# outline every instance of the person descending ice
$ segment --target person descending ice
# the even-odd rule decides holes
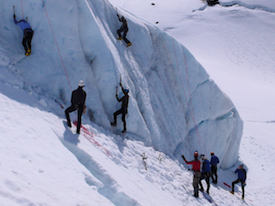
[[[124,96],[123,97],[119,99],[117,94],[116,93],[116,98],[118,102],[122,102],[121,107],[122,108],[118,110],[113,114],[114,120],[115,121],[110,124],[115,127],[117,124],[117,115],[122,114],[122,119],[124,127],[123,131],[121,132],[123,133],[127,132],[126,123],[126,118],[125,120],[126,115],[128,112],[129,95],[129,91],[128,89],[124,89],[121,83],[120,84],[120,85],[124,94]]]
[[[122,22],[122,26],[117,31],[118,36],[119,36],[118,40],[122,40],[123,39],[127,45],[127,47],[131,46],[132,44],[126,37],[128,30],[128,25],[127,21],[124,16],[121,16],[120,18],[119,14],[117,14],[119,21]],[[121,34],[123,31],[123,37]]]
[[[217,184],[218,180],[217,169],[217,165],[219,162],[219,158],[213,153],[215,152],[211,152],[211,158],[210,162],[211,166],[211,174],[212,182],[215,184]]]
[[[200,168],[201,170],[201,163],[198,158],[199,156],[198,152],[196,151],[194,154],[194,160],[190,161],[187,161],[184,156],[183,154],[182,157],[186,164],[192,165],[193,175],[193,179],[194,195],[195,197],[199,197],[199,186],[201,175]]]
[[[29,23],[23,19],[19,21],[16,20],[16,16],[14,12],[13,19],[14,17],[14,23],[20,27],[23,31],[23,37],[22,44],[25,50],[25,55],[28,56],[31,54],[31,44],[34,32],[31,27]]]
[[[85,87],[84,81],[80,80],[78,86],[78,88],[72,92],[71,99],[71,106],[66,109],[65,112],[68,127],[71,127],[71,122],[69,113],[70,113],[76,110],[78,111],[78,115],[77,130],[77,134],[80,134],[81,120],[82,115],[86,107],[85,105],[86,97],[86,93],[83,89],[84,85]]]

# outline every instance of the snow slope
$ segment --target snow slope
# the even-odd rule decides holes
[[[134,45],[126,50],[124,43],[115,41],[115,31],[121,25],[117,22],[115,10],[106,1],[67,1],[61,5],[55,2],[45,1],[45,5],[36,1],[24,1],[24,9],[22,14],[27,15],[36,32],[33,41],[33,54],[27,59],[22,55],[21,32],[12,22],[11,11],[13,1],[1,2],[1,25],[2,30],[0,42],[1,66],[1,114],[2,119],[1,136],[3,147],[0,155],[6,159],[0,164],[6,168],[1,171],[1,203],[7,205],[145,205],[210,205],[203,197],[196,199],[192,197],[191,174],[178,161],[172,160],[166,155],[178,157],[183,153],[190,158],[193,151],[198,148],[207,154],[212,150],[216,150],[223,162],[222,167],[229,167],[237,161],[238,146],[230,149],[232,156],[225,149],[227,145],[224,141],[219,148],[216,144],[217,137],[208,136],[208,141],[203,140],[206,149],[189,138],[197,133],[189,107],[185,108],[187,120],[184,143],[190,151],[183,150],[179,133],[183,124],[178,126],[179,130],[175,132],[172,117],[181,120],[182,114],[177,112],[177,102],[168,102],[176,96],[184,103],[190,94],[189,85],[193,94],[190,103],[194,109],[196,123],[203,122],[198,128],[200,134],[215,135],[216,129],[237,132],[235,138],[240,141],[242,129],[234,126],[228,129],[226,124],[233,120],[240,121],[236,111],[230,100],[224,96],[202,68],[187,50],[166,34],[125,11],[119,9],[120,14],[126,15],[132,29],[128,32]],[[68,107],[71,90],[76,86],[79,79],[84,79],[88,93],[88,115],[83,117],[85,126],[88,130],[89,136],[83,132],[78,136],[64,126],[63,112],[53,100],[57,98]],[[130,115],[127,120],[130,133],[124,142],[120,136],[114,135],[109,126],[112,114],[120,106],[109,102],[115,102],[115,87],[119,81],[119,74],[122,74],[122,82],[131,89]],[[211,187],[211,195],[218,205],[239,205],[243,204],[256,205],[263,202],[262,193],[268,195],[273,193],[253,185],[256,181],[249,177],[246,204],[230,194],[220,185]],[[214,101],[215,106],[221,105],[212,116],[204,110],[197,110],[203,98],[197,98],[209,90],[199,89],[201,81],[206,80],[205,85],[217,89],[208,91],[218,93],[217,100],[225,101],[225,105]],[[234,168],[227,171],[219,170],[220,180],[229,183],[236,178],[231,172]],[[192,77],[195,73],[190,70],[190,64],[200,72],[202,80]],[[206,131],[206,126],[213,117],[218,126],[210,127],[211,131]],[[266,175],[264,186],[268,186],[267,182],[270,168],[262,167]],[[147,157],[147,171],[141,156],[144,152]],[[162,105],[172,108],[166,113],[161,111]],[[170,79],[175,79],[179,86],[169,85]],[[264,198],[266,204],[272,203],[272,198]],[[178,53],[186,56],[187,67],[183,57],[178,57]],[[144,47],[134,47],[145,40]],[[152,46],[150,37],[159,43]],[[25,137],[25,141],[18,139],[18,134]],[[245,138],[251,139],[257,133],[253,133]],[[158,152],[144,144],[155,148],[163,152]],[[161,69],[170,71],[162,74]],[[148,77],[149,70],[154,76]],[[7,108],[15,111],[12,115]],[[16,14],[20,15],[20,5]],[[254,171],[248,175],[258,175]],[[161,123],[165,116],[168,120]],[[180,73],[179,68],[186,68]],[[190,80],[185,79],[188,73]],[[171,68],[175,74],[171,76]],[[257,163],[262,159],[259,155]],[[226,84],[221,82],[224,89]],[[224,122],[220,127],[219,121]],[[151,70],[160,72],[155,74]],[[112,92],[106,85],[110,85]],[[55,44],[58,44],[59,53]],[[34,162],[33,166],[27,165]],[[103,13],[99,10],[108,11]]]

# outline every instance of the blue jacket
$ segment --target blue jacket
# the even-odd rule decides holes
[[[14,19],[14,23],[18,25],[24,32],[24,33],[27,32],[33,32],[33,31],[29,23],[24,20],[20,20],[19,22]]]
[[[209,160],[205,159],[203,160],[202,169],[202,173],[206,172],[210,172],[211,170],[210,164]]]
[[[213,155],[212,154],[211,161],[210,162],[212,166],[216,166],[219,162],[219,158],[217,156]]]
[[[238,179],[244,180],[245,183],[246,179],[246,170],[244,169],[237,169],[236,168],[235,173],[238,173]]]

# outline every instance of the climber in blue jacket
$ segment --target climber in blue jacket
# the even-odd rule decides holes
[[[25,50],[25,55],[28,56],[31,54],[31,43],[34,31],[32,29],[29,23],[23,19],[18,22],[16,19],[15,13],[13,16],[14,18],[14,23],[20,27],[23,31],[23,39],[22,44]]]
[[[242,199],[244,199],[244,188],[246,184],[245,182],[246,180],[246,169],[245,171],[244,167],[242,163],[235,171],[235,173],[239,174],[238,175],[238,179],[232,182],[232,189],[231,193],[234,194],[234,185],[238,183],[241,183],[242,191]]]

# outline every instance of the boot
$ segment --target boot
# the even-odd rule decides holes
[[[230,191],[231,194],[234,194],[234,191]]]
[[[114,121],[113,123],[112,121],[111,126],[116,127],[116,123]]]
[[[71,127],[71,124],[68,120],[67,122],[67,126],[70,127]]]
[[[126,46],[128,47],[132,45],[132,43],[130,43]]]
[[[120,37],[116,39],[121,40],[124,38]]]

